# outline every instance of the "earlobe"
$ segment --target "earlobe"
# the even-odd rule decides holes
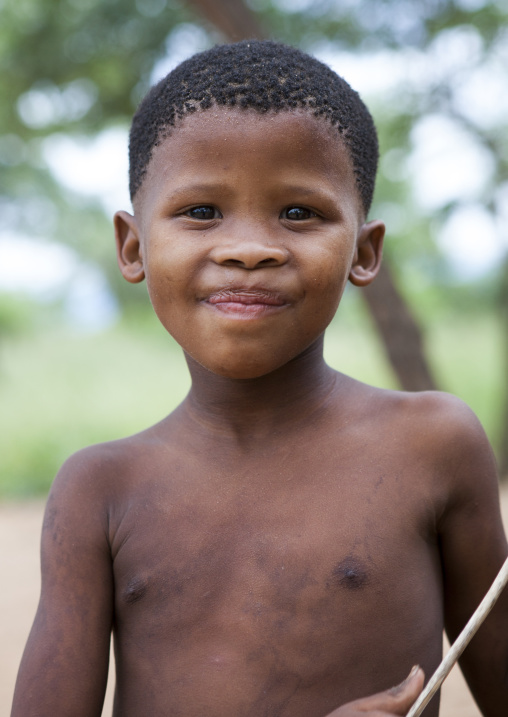
[[[383,241],[385,232],[385,226],[383,221],[375,220],[362,225],[358,236],[355,255],[349,276],[349,281],[354,285],[360,287],[366,286],[372,282],[378,273],[381,262]]]
[[[145,277],[141,247],[138,227],[135,217],[125,211],[118,211],[114,217],[115,236],[117,255],[117,259],[120,270],[124,278],[131,283],[140,283]]]

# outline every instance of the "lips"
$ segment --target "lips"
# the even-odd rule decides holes
[[[258,289],[252,290],[242,289],[236,290],[228,289],[219,291],[210,295],[207,300],[210,304],[233,303],[238,303],[246,305],[261,304],[276,306],[282,305],[286,302],[280,294],[264,289]]]
[[[289,301],[281,293],[262,288],[251,289],[241,288],[236,289],[222,289],[209,295],[205,301],[215,309],[223,313],[240,318],[253,318],[262,315],[272,313],[287,305]]]

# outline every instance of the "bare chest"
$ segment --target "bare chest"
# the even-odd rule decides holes
[[[384,682],[389,678],[391,659],[395,682],[400,664],[439,659],[442,624],[439,554],[423,529],[426,518],[418,503],[408,504],[401,482],[374,472],[368,475],[343,471],[334,476],[327,470],[311,485],[279,470],[271,482],[258,473],[239,490],[223,490],[217,481],[190,482],[186,490],[169,491],[160,486],[131,503],[116,537],[118,549],[114,559],[117,631],[119,638],[144,645],[144,655],[160,656],[162,650],[171,675],[191,661],[201,676],[224,672],[252,677],[252,683],[262,683],[274,670],[299,676],[310,683],[332,680],[337,671],[354,670],[371,655],[376,655],[374,669],[382,669]],[[390,659],[386,661],[386,644],[390,644]]]

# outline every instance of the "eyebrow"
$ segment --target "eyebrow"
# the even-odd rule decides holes
[[[203,195],[195,199],[198,201],[213,201],[213,197],[205,196],[215,192],[220,192],[222,197],[233,196],[237,188],[233,185],[219,181],[217,182],[201,182],[184,184],[171,190],[166,196],[166,200],[173,201],[181,201],[180,197],[185,198],[190,194],[195,195]],[[308,186],[296,184],[282,184],[276,191],[277,195],[297,195],[293,201],[299,201],[300,198],[311,203],[313,199],[318,200],[327,204],[331,207],[337,208],[337,195],[331,191],[324,188],[314,189]]]
[[[315,201],[327,204],[329,209],[333,208],[337,210],[338,208],[338,202],[341,192],[337,193],[323,187],[319,189],[313,189],[307,186],[292,184],[288,184],[283,187],[281,191],[297,197],[296,202],[301,197],[304,201],[308,201],[312,204],[313,199]]]
[[[232,189],[229,185],[219,182],[215,182],[211,183],[199,183],[179,186],[171,190],[167,197],[173,198],[177,198],[179,195],[189,193],[206,193],[219,190],[222,192],[232,191]]]
[[[311,197],[318,197],[325,198],[331,201],[335,200],[328,191],[321,189],[317,190],[307,187],[300,185],[284,185],[282,189],[286,192]]]

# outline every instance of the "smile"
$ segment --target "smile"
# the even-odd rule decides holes
[[[229,289],[219,291],[212,294],[204,301],[216,310],[235,318],[255,318],[273,313],[288,305],[288,301],[281,295],[276,292],[262,289],[248,290],[233,290]]]

